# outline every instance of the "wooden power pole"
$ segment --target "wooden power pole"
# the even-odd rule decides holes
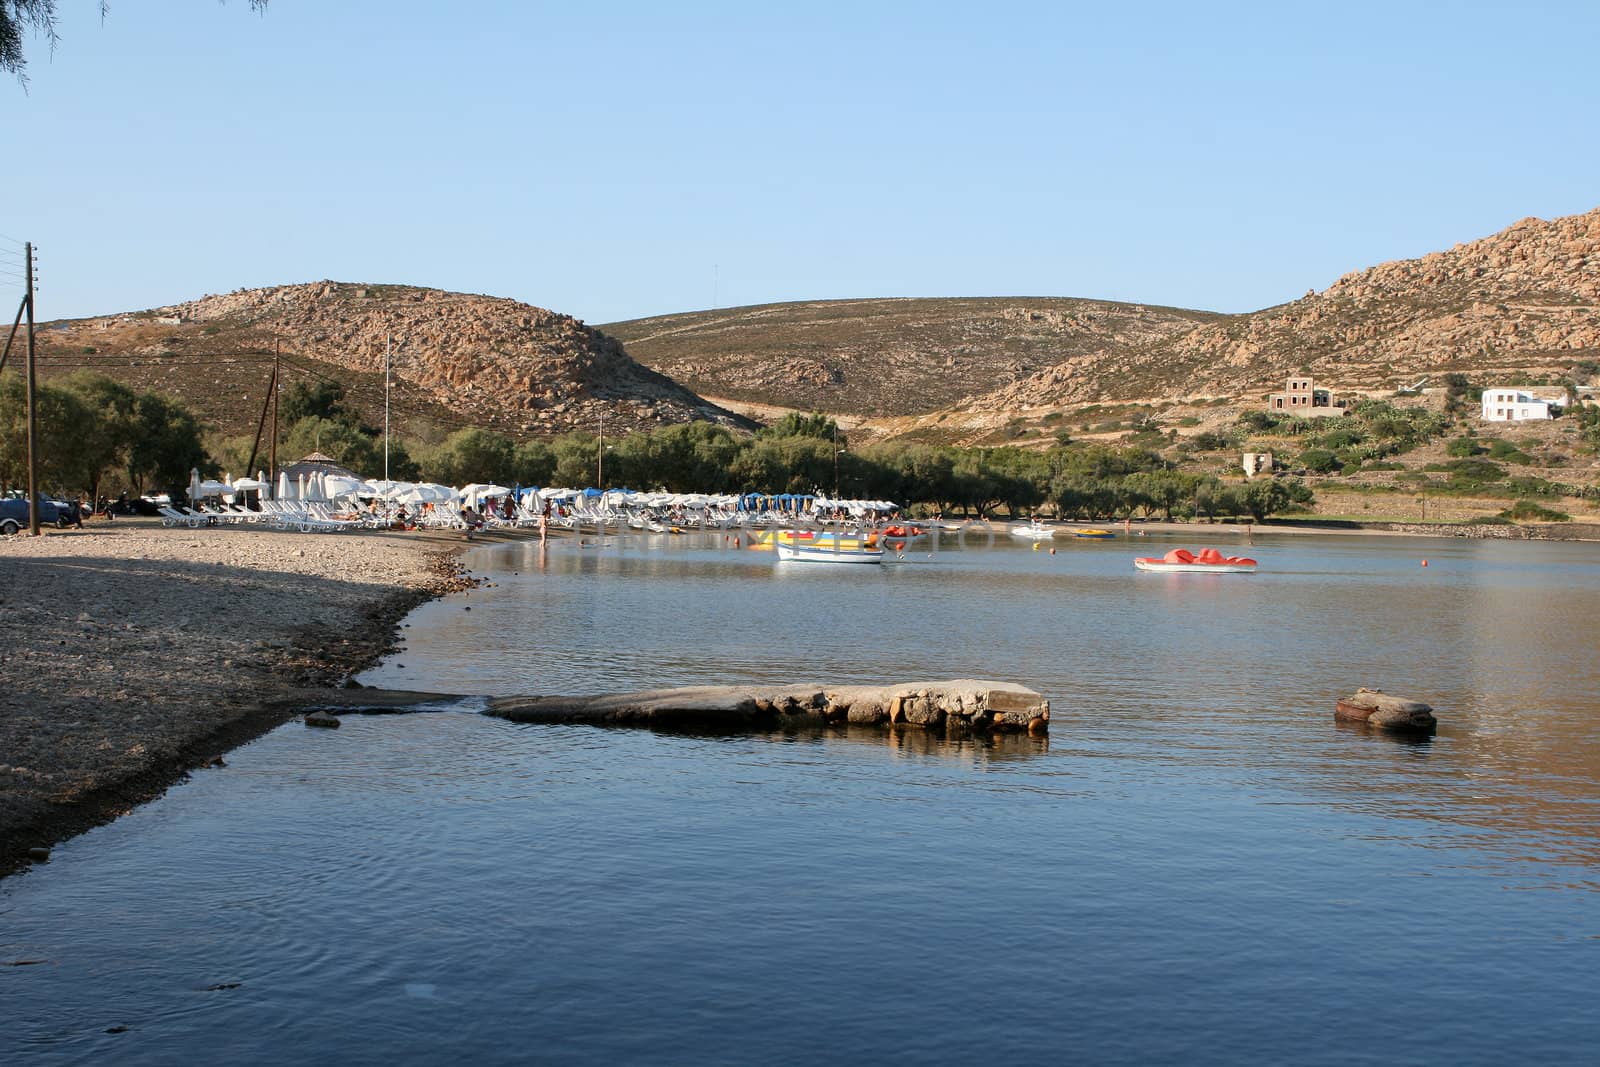
[[[25,246],[25,297],[27,330],[26,343],[26,431],[27,453],[27,485],[31,536],[41,536],[39,500],[37,490],[37,446],[35,334],[33,248],[29,241]]]
[[[273,494],[275,494],[278,473],[276,453],[279,429],[278,416],[278,399],[281,392],[280,374],[281,370],[281,340],[277,340],[275,348],[271,393],[272,403],[272,436],[270,444],[269,478],[274,484]]]

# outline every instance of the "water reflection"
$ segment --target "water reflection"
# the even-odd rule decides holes
[[[878,727],[855,725],[839,725],[814,729],[785,730],[767,734],[753,734],[756,739],[859,745],[886,748],[898,755],[994,762],[1026,760],[1047,754],[1050,748],[1048,735],[1031,735],[1025,732],[1004,732],[986,733],[967,730],[948,731],[901,725]]]

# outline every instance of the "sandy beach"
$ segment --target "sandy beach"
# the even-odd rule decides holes
[[[29,848],[44,847],[128,810],[231,748],[294,716],[297,702],[338,684],[382,654],[400,618],[419,602],[463,585],[454,558],[466,543],[457,538],[406,533],[305,534],[240,528],[166,529],[151,521],[120,521],[33,537],[0,537],[0,874],[26,862]]]

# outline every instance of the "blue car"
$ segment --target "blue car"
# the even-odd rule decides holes
[[[81,511],[76,503],[40,497],[40,525],[54,525],[60,528],[81,523]],[[30,522],[29,509],[26,499],[21,497],[0,499],[0,534],[12,535],[29,526]]]

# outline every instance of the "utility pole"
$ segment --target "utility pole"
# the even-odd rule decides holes
[[[384,396],[385,404],[384,427],[384,481],[388,481],[390,477],[389,462],[390,386],[391,380],[391,369],[392,335],[386,335],[386,344],[384,370],[385,378],[385,387]]]
[[[25,246],[25,295],[27,330],[26,365],[26,408],[27,478],[30,524],[30,535],[40,536],[40,509],[37,491],[37,440],[34,287],[33,246],[29,241]]]
[[[258,426],[246,466],[245,476],[250,478],[252,472],[255,468],[261,437],[276,388],[277,380],[277,364],[275,359],[269,383],[268,393],[263,399],[263,408],[258,422]]]
[[[271,394],[272,404],[272,436],[270,445],[269,475],[274,485],[273,493],[275,494],[278,473],[276,455],[278,436],[278,405],[281,388],[280,370],[281,350],[281,340],[276,341],[273,375],[273,385]]]
[[[838,431],[837,422],[834,423],[832,438],[834,467],[834,475],[833,496],[836,501],[839,494],[839,458]]]
[[[17,332],[27,305],[27,297],[25,296],[19,305],[3,352],[0,352],[0,371],[3,371],[11,350]]]

